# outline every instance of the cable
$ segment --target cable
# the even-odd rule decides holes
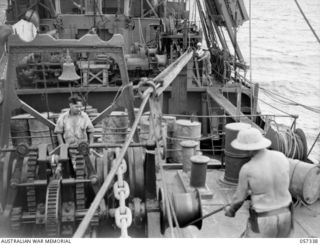
[[[320,45],[320,40],[318,36],[310,23],[303,11],[298,2],[298,0],[295,0],[295,2],[300,12],[308,25],[310,29],[314,35]]]
[[[274,92],[268,90],[264,88],[261,88],[262,91],[270,98],[277,102],[285,105],[296,106],[300,106],[306,109],[316,113],[320,114],[320,107],[313,107],[302,104],[288,98],[286,98],[283,96]]]

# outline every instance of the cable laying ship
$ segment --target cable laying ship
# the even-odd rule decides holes
[[[320,186],[319,163],[308,159],[309,151],[303,131],[296,127],[297,115],[265,115],[260,112],[258,102],[259,85],[248,80],[244,75],[249,68],[245,63],[236,38],[236,30],[248,17],[243,1],[206,0],[202,2],[195,0],[193,9],[187,1],[93,0],[82,1],[40,0],[9,0],[6,12],[6,25],[14,25],[28,13],[39,18],[38,33],[32,41],[26,42],[17,33],[9,36],[1,61],[0,100],[1,236],[12,237],[181,237],[239,237],[244,228],[248,214],[245,205],[232,220],[220,213],[201,220],[215,207],[222,208],[229,203],[236,187],[240,168],[249,158],[242,152],[235,151],[229,144],[241,128],[255,127],[273,142],[270,148],[283,152],[290,159],[291,177],[290,191],[295,201],[295,237],[320,237],[318,225]],[[67,98],[74,93],[81,94],[87,103],[83,109],[89,115],[95,128],[95,144],[83,142],[74,148],[65,144],[58,146],[54,130],[59,114],[66,111]],[[208,49],[199,51],[209,53],[210,64],[198,60],[196,48],[199,42],[207,45]],[[290,117],[293,125],[278,127],[276,117]],[[200,24],[190,17],[199,16]],[[71,157],[76,157],[75,166],[71,162]]]

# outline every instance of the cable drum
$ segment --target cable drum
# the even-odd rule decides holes
[[[266,135],[266,139],[267,137],[272,143],[270,147],[271,149],[282,152],[283,153],[288,157],[290,158],[297,159],[305,161],[307,158],[307,152],[308,148],[307,144],[306,137],[302,129],[297,129],[293,131],[292,130],[288,128],[284,131],[280,131],[280,129],[279,128],[275,129],[271,127],[267,131]]]
[[[248,151],[243,151],[236,149],[231,146],[231,142],[237,137],[239,131],[242,130],[251,128],[251,125],[246,123],[230,123],[225,125],[225,151],[224,149],[225,157],[225,172],[224,177],[220,180],[223,182],[230,185],[237,185],[239,177],[239,173],[241,168],[244,164],[250,160],[250,156]]]

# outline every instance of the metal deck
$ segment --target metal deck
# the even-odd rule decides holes
[[[200,231],[194,226],[186,229],[182,232],[188,237],[221,238],[239,238],[246,226],[248,217],[248,207],[249,203],[245,202],[234,218],[226,217],[223,211],[213,215],[204,220],[202,228]],[[236,188],[226,184],[221,181],[224,175],[224,170],[210,169],[207,172],[207,179],[206,183],[213,194],[212,199],[202,198],[203,216],[222,206],[230,202]],[[294,230],[291,236],[295,238],[308,237],[320,237],[320,200],[312,205],[306,206],[302,205],[302,204],[295,208],[295,218]],[[168,189],[171,193],[184,192],[184,188],[178,175],[178,170],[171,170],[165,170]]]

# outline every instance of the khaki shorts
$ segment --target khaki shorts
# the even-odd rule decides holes
[[[256,220],[258,221],[259,233],[253,232],[251,224],[248,219],[248,221],[246,229],[242,235],[241,236],[241,237],[248,238],[281,238],[290,237],[292,231],[291,224],[291,213],[288,209],[288,212],[284,212],[279,214],[265,217],[260,217]]]

